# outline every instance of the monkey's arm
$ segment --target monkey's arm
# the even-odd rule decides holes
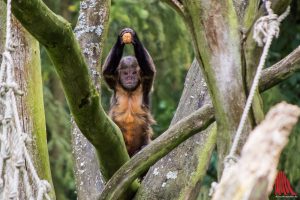
[[[104,78],[108,85],[111,89],[114,89],[116,84],[117,78],[117,68],[122,57],[124,46],[124,44],[121,39],[121,36],[118,36],[116,43],[110,51],[108,56],[107,57],[103,66],[103,74]]]
[[[155,71],[155,66],[152,59],[150,55],[139,39],[136,33],[134,33],[133,36],[133,41],[132,43],[134,47],[135,55],[139,64],[140,67],[145,76],[150,76],[150,77],[155,75],[156,69]]]
[[[150,55],[146,49],[143,45],[138,38],[137,34],[134,31],[133,35],[132,33],[133,41],[132,43],[134,47],[135,55],[136,57],[142,73],[141,72],[143,87],[143,89],[146,94],[150,92],[152,87],[153,81],[156,71],[154,63]]]

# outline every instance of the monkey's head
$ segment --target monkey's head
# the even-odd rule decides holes
[[[140,72],[140,68],[139,66],[136,58],[132,56],[125,56],[127,57],[123,57],[120,62],[118,68],[118,72],[119,82],[124,89],[128,91],[133,91],[139,87],[141,80]]]

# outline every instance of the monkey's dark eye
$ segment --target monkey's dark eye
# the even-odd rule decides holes
[[[128,72],[124,72],[124,75],[128,75]]]
[[[135,74],[134,75],[138,73],[135,71],[131,74]]]

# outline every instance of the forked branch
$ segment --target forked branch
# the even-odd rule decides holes
[[[165,2],[177,11],[179,15],[180,14],[182,16],[186,15],[185,14],[185,9],[181,1],[182,0],[160,0],[164,2]]]

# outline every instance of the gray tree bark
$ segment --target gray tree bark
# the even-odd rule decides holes
[[[100,70],[101,66],[100,59],[102,52],[102,47],[105,34],[105,30],[107,30],[108,21],[110,5],[110,0],[99,0],[95,1],[89,0],[85,0],[80,2],[80,12],[77,24],[75,28],[75,33],[81,47],[82,52],[84,55],[89,68],[90,74],[98,91],[100,90],[99,79]],[[96,200],[103,189],[105,182],[101,174],[97,157],[96,152],[92,144],[86,139],[72,119],[72,144],[74,163],[74,169],[76,182],[77,194],[79,200]]]

